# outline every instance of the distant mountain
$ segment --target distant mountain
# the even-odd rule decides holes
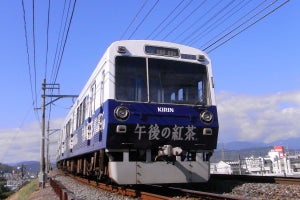
[[[15,168],[15,167],[5,164],[0,163],[0,172],[3,173],[11,173]]]
[[[36,173],[38,173],[40,170],[40,162],[36,161],[22,161],[24,162],[20,162],[11,164],[13,166],[17,167],[21,167],[23,163],[23,165],[24,165],[27,172]]]
[[[218,143],[217,150],[220,150],[224,148],[224,149],[229,150],[238,150],[254,148],[258,148],[265,147],[266,145],[265,143],[259,142],[255,142],[239,141],[233,141],[235,142],[222,143]]]
[[[282,146],[286,149],[300,150],[300,137],[296,137],[298,138],[293,138],[282,140],[278,140],[271,143],[256,142],[240,141],[236,141],[224,143],[218,143],[217,148],[217,150],[222,150],[223,147],[225,151],[226,150],[239,150],[256,148],[260,148],[277,146],[281,145]]]
[[[255,157],[266,156],[271,149],[275,146],[283,146],[285,150],[295,150],[299,151],[300,149],[300,137],[296,137],[298,138],[293,138],[282,140],[275,141],[267,144],[262,142],[255,142],[239,141],[224,143],[218,143],[218,144],[217,148],[212,157],[211,162],[217,162],[221,160],[238,160],[239,158],[244,159],[242,158],[253,156]]]
[[[269,145],[274,146],[280,145],[284,146],[285,149],[289,149],[300,150],[300,137],[295,137],[297,138],[291,138],[283,140],[278,140],[269,144]]]

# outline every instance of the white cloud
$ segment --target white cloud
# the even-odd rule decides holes
[[[23,161],[33,160],[38,161],[40,160],[41,136],[41,125],[37,122],[33,123],[20,128],[8,129],[4,130],[0,130],[1,139],[0,140],[1,143],[0,148],[0,163],[13,163]],[[58,134],[52,134],[49,138],[50,143],[49,150],[49,155],[51,156],[51,160],[55,158]],[[60,127],[62,120],[58,119],[51,122],[50,129],[56,127],[54,128]]]
[[[265,96],[249,96],[224,92],[217,94],[217,101],[220,127],[219,136],[219,141],[225,142],[238,140],[243,141],[257,141],[269,143],[281,139],[285,139],[295,137],[300,137],[300,124],[298,120],[300,117],[300,91],[296,91],[294,92],[278,93]]]

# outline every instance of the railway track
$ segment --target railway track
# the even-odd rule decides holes
[[[264,177],[248,176],[244,177],[236,176],[212,176],[212,179],[205,185],[209,185],[214,188],[212,191],[206,190],[200,184],[188,185],[145,185],[121,186],[111,185],[102,183],[98,183],[84,178],[78,177],[71,175],[67,175],[74,180],[81,182],[85,185],[89,185],[103,190],[109,191],[112,193],[117,193],[121,195],[133,198],[150,200],[181,199],[191,200],[198,199],[242,199],[248,199],[240,196],[225,194],[220,194],[225,191],[220,190],[220,187],[216,186],[212,186],[212,183],[216,184],[219,182],[223,182],[227,187],[231,188],[230,184],[235,185],[238,178],[239,185],[253,183],[266,184],[287,185],[299,185],[300,189],[300,179],[295,178],[277,177]],[[76,199],[74,193],[69,191],[62,185],[57,182],[53,179],[50,179],[51,186],[53,187],[55,191],[61,199]],[[203,189],[205,191],[199,191],[199,188]]]
[[[300,184],[300,177],[288,177],[270,176],[261,176],[243,175],[235,175],[217,174],[212,174],[210,180],[210,181],[223,180],[238,180],[248,182],[267,183],[281,183],[296,184]]]
[[[275,183],[282,184],[287,184],[300,185],[300,178],[287,178],[275,177],[274,179]]]
[[[231,195],[227,195],[211,193],[185,189],[166,186],[156,185],[145,185],[123,186],[119,186],[102,183],[99,183],[95,181],[89,180],[85,178],[79,177],[69,174],[66,175],[74,180],[93,187],[112,192],[113,193],[117,193],[121,195],[135,198],[143,200],[164,200],[179,199],[183,198],[187,200],[192,199],[190,200],[199,199],[220,199],[235,200],[239,200],[240,198],[235,197]],[[76,199],[74,193],[70,191],[61,184],[52,178],[50,178],[50,184],[60,199]]]

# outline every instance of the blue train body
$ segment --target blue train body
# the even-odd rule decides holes
[[[218,131],[218,123],[217,108],[215,103],[211,67],[209,57],[199,50],[185,46],[171,43],[155,41],[119,41],[110,46],[98,65],[69,114],[62,129],[57,161],[58,167],[63,168],[73,173],[89,176],[99,179],[110,179],[120,184],[161,183],[203,182],[209,180],[209,159],[217,145]]]

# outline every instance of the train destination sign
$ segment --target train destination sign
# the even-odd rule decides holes
[[[146,45],[145,48],[145,52],[148,54],[163,56],[178,57],[179,57],[179,49],[171,48],[161,47]]]

